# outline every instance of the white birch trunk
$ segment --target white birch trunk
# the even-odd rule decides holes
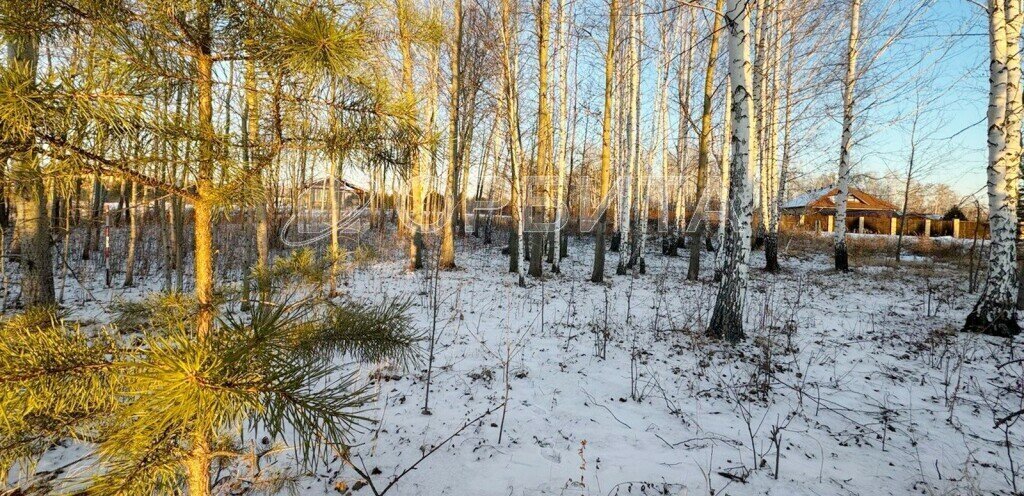
[[[629,18],[629,80],[627,98],[628,102],[627,121],[625,127],[627,161],[624,167],[625,173],[624,184],[625,192],[622,202],[623,206],[620,218],[621,245],[616,273],[621,276],[626,273],[627,265],[633,251],[630,235],[631,227],[632,212],[634,205],[634,183],[637,177],[638,155],[638,127],[639,61],[640,28],[641,24],[638,6],[638,0],[632,0],[630,5]]]
[[[719,195],[721,212],[717,232],[717,250],[715,256],[715,280],[719,282],[725,263],[725,243],[728,223],[729,207],[730,169],[731,156],[730,152],[731,146],[732,94],[731,90],[727,90],[725,96],[723,124],[723,138],[720,168],[720,190]],[[731,77],[727,76],[725,88],[731,88]]]
[[[835,269],[842,271],[849,271],[848,256],[846,242],[846,218],[850,176],[852,165],[850,161],[850,151],[852,144],[852,130],[854,114],[856,73],[859,38],[860,0],[852,0],[850,15],[850,30],[847,49],[848,61],[844,82],[843,105],[843,125],[841,141],[839,172],[837,180],[838,191],[835,197],[836,208],[834,238],[834,249]]]
[[[725,247],[725,264],[708,330],[709,335],[735,342],[744,337],[743,322],[743,311],[749,275],[750,244],[753,202],[751,187],[752,182],[750,164],[756,163],[756,147],[752,144],[753,132],[753,104],[750,92],[752,81],[750,62],[750,43],[748,34],[750,25],[750,9],[749,0],[728,0],[725,14],[729,37],[729,69],[733,102],[731,139],[732,149],[730,172],[730,188],[729,227]]]
[[[965,330],[1000,336],[1011,336],[1019,333],[1016,309],[1017,285],[1016,276],[1016,217],[1017,181],[1019,177],[1020,141],[1020,67],[1019,48],[1021,28],[1020,0],[989,0],[990,33],[990,90],[988,114],[988,156],[987,181],[991,243],[989,253],[989,272],[979,300],[966,320]]]

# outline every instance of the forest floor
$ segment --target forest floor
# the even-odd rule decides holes
[[[853,250],[852,273],[834,273],[825,243],[783,243],[781,273],[763,272],[763,252],[754,251],[746,316],[747,339],[735,346],[706,339],[703,332],[712,308],[716,284],[711,279],[712,252],[702,255],[703,281],[686,282],[687,255],[664,257],[652,242],[645,274],[613,275],[618,253],[610,253],[605,284],[589,283],[593,244],[573,238],[560,275],[550,273],[519,288],[499,245],[484,246],[471,237],[459,245],[457,271],[408,273],[397,243],[380,253],[382,260],[359,266],[346,275],[343,291],[361,300],[408,299],[414,324],[436,342],[430,374],[429,415],[423,414],[428,374],[427,356],[409,370],[367,366],[361,371],[379,395],[368,416],[376,418],[355,436],[350,459],[367,472],[378,492],[434,448],[441,445],[389,489],[389,495],[864,494],[1010,494],[1024,479],[1020,473],[1024,427],[1010,423],[994,429],[995,420],[1021,408],[1024,366],[1014,362],[1016,341],[956,332],[978,296],[968,293],[963,255],[915,255],[899,266],[869,246]],[[338,458],[297,478],[299,494],[375,494]],[[83,302],[72,313],[106,319],[97,303]],[[267,466],[288,466],[287,454]]]

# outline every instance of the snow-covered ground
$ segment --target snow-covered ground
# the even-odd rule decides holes
[[[755,251],[748,305],[747,340],[735,347],[706,339],[702,333],[714,299],[715,284],[710,281],[711,254],[704,254],[705,282],[685,282],[687,257],[647,256],[647,274],[613,275],[617,253],[610,253],[606,284],[589,283],[593,245],[574,239],[560,275],[548,274],[520,289],[499,246],[483,247],[470,237],[456,255],[460,270],[440,272],[435,292],[432,271],[406,272],[397,245],[387,260],[353,270],[343,289],[359,299],[409,298],[414,322],[424,332],[437,329],[427,416],[423,412],[427,381],[427,358],[409,371],[365,368],[380,396],[371,414],[380,420],[357,433],[351,459],[369,473],[379,491],[438,444],[444,444],[400,479],[387,495],[844,494],[982,494],[1013,492],[1012,475],[1021,460],[1024,428],[995,429],[995,419],[1021,408],[1020,388],[1021,364],[996,367],[1015,358],[1014,341],[956,333],[977,296],[968,293],[964,268],[919,256],[897,269],[882,264],[858,267],[849,274],[836,274],[824,253],[783,253],[783,272],[774,276],[759,270],[764,254]],[[353,470],[338,459],[299,479],[300,494],[374,494]],[[76,313],[101,320],[105,317],[95,303],[83,303]]]

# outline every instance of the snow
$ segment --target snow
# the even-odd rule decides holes
[[[377,382],[376,425],[368,425],[354,437],[353,461],[365,464],[379,490],[469,420],[492,410],[410,471],[387,493],[393,495],[542,495],[709,494],[1009,494],[1011,477],[1002,430],[993,428],[994,419],[1020,407],[1020,399],[1002,393],[996,387],[1024,374],[1017,366],[995,368],[1013,357],[1016,342],[952,332],[962,323],[977,295],[967,294],[965,269],[942,262],[895,267],[864,266],[847,275],[834,273],[827,253],[780,253],[784,271],[776,276],[760,271],[762,252],[754,252],[747,308],[747,340],[736,348],[703,338],[703,328],[711,312],[716,285],[709,280],[713,254],[704,253],[705,283],[685,282],[687,259],[648,254],[646,275],[615,276],[611,263],[604,284],[589,283],[593,245],[570,237],[570,257],[562,262],[562,273],[518,287],[499,246],[483,247],[470,237],[457,250],[458,270],[439,273],[437,309],[430,306],[432,271],[407,272],[400,246],[384,261],[356,269],[346,280],[345,291],[360,299],[410,298],[414,323],[428,331],[437,312],[438,332],[428,415],[422,414],[427,363]],[[360,478],[337,458],[300,479],[300,494],[336,494],[339,481],[350,487]],[[69,301],[77,316],[103,321],[107,295],[92,287],[100,302]],[[498,439],[504,391],[503,362],[508,362],[510,390],[501,443]],[[612,332],[605,359],[597,357],[597,331],[606,327]],[[777,481],[772,427],[784,424]],[[1011,451],[1019,463],[1022,431],[1019,426],[1010,429]],[[768,388],[763,388],[766,369],[772,369]],[[638,376],[631,396],[631,369]],[[764,359],[767,339],[772,359]],[[376,367],[365,367],[367,381]],[[372,494],[369,487],[351,494]]]
[[[829,186],[821,189],[809,191],[801,194],[784,203],[781,208],[783,209],[802,208],[821,197],[833,189],[833,186]]]

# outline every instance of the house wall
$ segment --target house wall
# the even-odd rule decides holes
[[[817,231],[824,232],[828,230],[829,220],[830,215],[818,213],[802,215],[787,213],[781,217],[780,228],[785,231]],[[960,221],[957,238],[970,239],[974,237],[976,228],[978,238],[986,238],[990,235],[987,222]],[[870,234],[878,234],[889,235],[892,219],[888,217],[864,216],[864,232]],[[952,237],[954,233],[954,220],[931,220],[930,225],[930,237]],[[906,218],[905,236],[925,236],[925,219],[917,217]],[[854,212],[847,220],[847,232],[857,233],[859,225],[859,217]],[[896,217],[896,232],[899,233],[901,219]]]

